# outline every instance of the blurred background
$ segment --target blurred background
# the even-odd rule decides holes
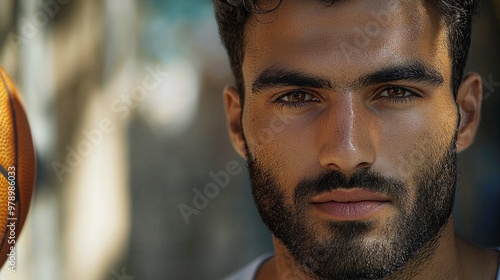
[[[27,222],[19,239],[16,274],[4,269],[0,272],[0,279],[74,280],[169,279],[220,279],[265,252],[272,251],[270,235],[260,221],[253,204],[245,164],[232,149],[227,136],[222,103],[222,87],[233,82],[225,52],[219,41],[211,4],[208,0],[175,1],[171,0],[1,0],[0,5],[0,64],[15,81],[24,98],[37,147],[39,169],[35,196]],[[479,72],[484,80],[484,95],[482,122],[475,145],[460,156],[460,182],[455,211],[457,230],[464,236],[483,246],[500,246],[500,113],[500,0],[483,1],[480,19],[476,22],[468,69]]]

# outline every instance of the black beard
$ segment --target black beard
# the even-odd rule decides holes
[[[399,270],[411,260],[416,266],[434,253],[440,231],[447,223],[452,212],[457,177],[456,134],[452,142],[442,154],[440,160],[435,164],[430,164],[415,174],[413,179],[416,197],[412,197],[408,183],[386,177],[367,169],[361,169],[348,178],[342,173],[335,170],[311,180],[304,180],[297,184],[293,194],[293,205],[287,205],[283,186],[257,161],[246,146],[247,160],[255,203],[263,221],[274,235],[285,246],[304,272],[314,279],[378,279],[392,274]],[[389,195],[399,212],[379,230],[379,239],[367,241],[365,237],[374,229],[375,225],[367,221],[345,222],[330,222],[327,226],[311,223],[307,218],[310,198],[323,192],[339,188],[352,188],[359,187]],[[426,162],[436,162],[435,156],[429,154],[420,158],[415,164]],[[413,273],[417,273],[414,268],[409,270]]]

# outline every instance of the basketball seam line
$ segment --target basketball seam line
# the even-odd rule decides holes
[[[0,75],[5,86],[9,99],[10,104],[13,123],[14,138],[15,152],[14,165],[16,172],[18,169],[18,143],[17,122],[12,94],[11,90],[8,83],[7,83],[3,72],[0,72]],[[15,195],[16,195],[15,199],[18,212],[18,217],[21,217],[21,208],[19,196],[19,187],[16,181]],[[0,251],[3,249],[7,235],[8,229],[6,223],[5,232],[0,245]]]
[[[8,178],[8,173],[6,169],[0,164],[0,174],[2,174],[7,180]]]

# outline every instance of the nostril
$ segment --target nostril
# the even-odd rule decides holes
[[[356,165],[354,164],[350,165],[346,164],[338,164],[331,162],[333,163],[329,163],[326,167],[327,169],[339,171],[345,174],[351,174],[361,169],[367,169],[371,168],[372,164],[367,162],[363,162]]]

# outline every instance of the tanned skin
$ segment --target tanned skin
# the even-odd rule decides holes
[[[339,1],[328,7],[319,1],[284,1],[276,11],[266,14],[252,15],[245,26],[245,44],[242,70],[245,90],[244,105],[240,101],[240,94],[234,86],[224,89],[225,106],[230,136],[235,150],[244,158],[248,157],[245,147],[275,176],[290,204],[294,186],[307,174],[314,176],[329,170],[338,170],[349,176],[361,168],[369,168],[387,177],[394,177],[410,182],[416,168],[431,163],[415,160],[407,163],[405,155],[417,149],[425,149],[425,143],[431,139],[434,146],[444,150],[457,132],[456,150],[460,153],[472,144],[479,126],[482,94],[481,77],[475,73],[466,74],[460,86],[457,97],[453,96],[451,85],[452,67],[445,24],[439,21],[439,16],[423,1],[399,1],[389,19],[378,26],[356,50],[346,49],[346,45],[355,46],[353,28],[358,27],[362,30],[374,20],[371,12],[383,9],[387,1]],[[414,257],[399,270],[383,279],[495,279],[498,268],[498,252],[481,248],[472,244],[456,235],[452,216],[441,229],[430,255]],[[258,272],[256,280],[285,279],[288,274],[298,279],[313,279],[292,256],[280,240],[274,237],[275,256],[264,264]],[[383,69],[404,67],[417,62],[437,72],[443,79],[439,84],[423,80],[396,80],[359,83],[360,79]],[[326,83],[317,86],[286,84],[260,84],[256,82],[266,69],[290,70],[306,77],[318,77]],[[369,218],[380,226],[399,210],[389,207]],[[331,218],[312,210],[309,217],[319,228]],[[302,102],[300,106],[284,106],[276,100],[291,103]],[[365,238],[379,238],[376,229]],[[403,102],[390,100],[388,95],[403,98]],[[301,90],[293,95],[285,95],[294,90]],[[391,88],[402,87],[413,92]],[[406,98],[416,93],[416,98]]]

